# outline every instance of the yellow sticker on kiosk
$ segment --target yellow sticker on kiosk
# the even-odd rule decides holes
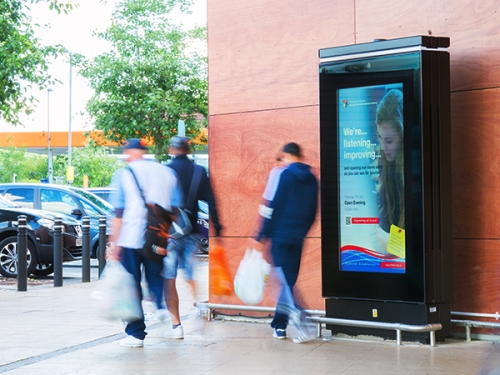
[[[390,234],[388,243],[387,248],[388,253],[392,254],[400,258],[406,259],[405,244],[405,230],[398,227],[394,225],[391,225],[390,230]]]

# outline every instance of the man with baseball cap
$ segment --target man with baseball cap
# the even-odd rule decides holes
[[[123,147],[123,152],[127,157],[128,166],[115,173],[112,184],[114,188],[110,198],[111,202],[115,208],[115,216],[113,220],[113,234],[109,240],[114,243],[113,257],[121,262],[125,269],[132,274],[135,280],[139,302],[142,301],[142,289],[140,284],[142,276],[141,267],[143,267],[145,279],[159,309],[163,309],[163,280],[161,273],[163,266],[162,262],[156,262],[143,256],[139,251],[144,245],[147,220],[147,211],[145,202],[157,204],[170,211],[173,206],[179,206],[182,199],[177,184],[177,178],[172,170],[161,164],[143,157],[148,148],[142,140],[133,138],[128,140]],[[120,341],[120,346],[131,347],[142,347],[146,332],[144,317],[138,320],[127,322],[125,330],[128,336]]]
[[[197,227],[198,200],[203,200],[208,203],[211,222],[217,237],[220,236],[221,227],[217,213],[215,200],[207,174],[204,168],[194,163],[187,158],[191,150],[190,140],[182,136],[173,136],[169,144],[169,154],[173,156],[173,160],[167,165],[175,172],[178,177],[185,201],[184,209],[188,214],[193,229]],[[176,286],[177,269],[184,269],[193,293],[196,297],[196,286],[193,275],[194,255],[198,249],[199,244],[196,233],[191,232],[176,240],[170,239],[166,257],[164,259],[164,269],[162,274],[165,279],[164,289],[166,305],[171,317],[172,326],[167,331],[164,336],[169,339],[184,339],[184,333],[179,314],[179,299]],[[191,193],[191,207],[188,200]]]

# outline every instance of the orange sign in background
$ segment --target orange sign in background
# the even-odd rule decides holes
[[[44,131],[40,131],[38,132],[19,132],[15,133],[11,132],[0,132],[0,148],[8,147],[12,146],[17,147],[38,148],[48,148],[48,133]],[[109,147],[115,147],[119,145],[113,142],[105,141],[102,137],[102,132],[96,131],[86,132],[88,131],[72,131],[72,147],[83,147],[87,145],[89,136],[101,145]],[[51,148],[68,148],[68,132],[59,132],[50,132],[50,144]]]
[[[46,149],[48,146],[48,133],[45,131],[39,131],[37,132],[0,132],[0,148],[13,147],[33,149]],[[93,130],[95,131],[72,131],[71,147],[85,147],[88,143],[89,137],[100,146],[111,147],[119,147],[118,143],[109,141],[104,139],[102,131]],[[62,131],[50,132],[50,144],[51,148],[68,148],[68,132]],[[203,127],[197,137],[193,139],[194,143],[204,145],[208,137],[208,129]],[[152,145],[152,139],[147,144]]]

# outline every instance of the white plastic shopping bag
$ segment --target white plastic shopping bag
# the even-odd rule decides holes
[[[123,266],[120,262],[112,260],[107,262],[101,277],[102,285],[102,291],[98,296],[98,309],[101,316],[112,321],[117,319],[128,322],[143,318],[143,313],[134,278]]]
[[[247,305],[254,305],[260,303],[263,299],[265,286],[268,280],[271,268],[270,264],[266,262],[262,255],[262,253],[254,249],[247,249],[244,256],[239,265],[234,281],[234,287],[236,295]]]

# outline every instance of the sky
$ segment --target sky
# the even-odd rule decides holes
[[[70,85],[70,67],[67,57],[61,56],[52,63],[50,69],[50,74],[61,82],[51,87],[52,91],[42,90],[33,91],[39,102],[33,115],[21,117],[24,125],[15,127],[0,121],[0,132],[49,131],[68,131],[70,124],[70,87],[71,85],[71,131],[85,131],[93,129],[91,121],[84,113],[86,103],[92,95],[92,91],[84,78],[79,76],[75,67],[72,68],[71,81]],[[37,35],[45,45],[60,44],[66,47],[69,51],[82,54],[88,58],[94,57],[106,51],[110,48],[109,44],[92,35],[92,31],[98,30],[103,31],[110,25],[110,21],[116,0],[77,0],[78,6],[67,15],[63,13],[59,14],[55,11],[50,11],[47,3],[39,3],[31,6],[31,13],[33,20],[41,25],[50,24],[50,28],[37,31]],[[206,0],[194,0],[193,14],[177,16],[178,22],[182,23],[189,27],[195,25],[206,25]]]

